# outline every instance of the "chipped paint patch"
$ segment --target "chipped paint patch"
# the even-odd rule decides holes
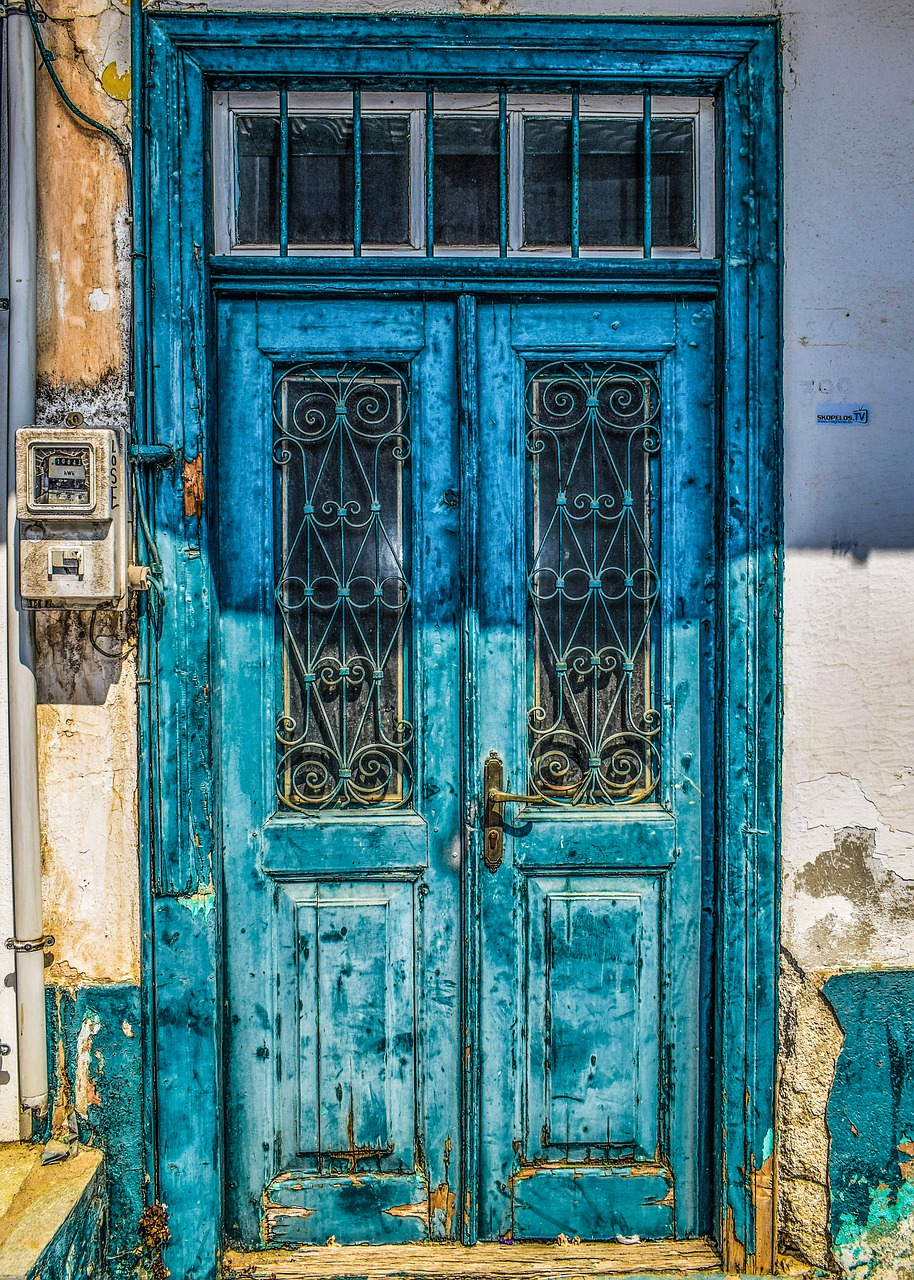
[[[829,1176],[834,1261],[859,1280],[887,1280],[914,1274],[914,1186],[911,1155],[914,1150],[914,971],[873,971],[840,974],[827,980],[824,990],[846,1035],[828,1105],[827,1119],[832,1142]]]
[[[104,69],[101,76],[101,84],[105,91],[110,96],[120,101],[127,101],[130,95],[131,87],[131,74],[129,68],[121,74],[118,73],[116,62],[110,62]]]
[[[87,297],[87,306],[90,311],[97,312],[107,310],[111,302],[111,294],[98,287],[91,289]]]
[[[790,952],[783,948],[780,982],[780,1061],[778,1103],[777,1188],[779,1267],[786,1273],[812,1268],[825,1271],[832,1265],[828,1229],[829,1207],[828,1175],[830,1140],[825,1114],[844,1037],[832,1007],[822,990],[827,974],[805,972]]]
[[[136,1270],[137,1223],[143,1208],[144,1185],[142,1112],[141,1005],[138,986],[115,984],[48,988],[47,1001],[50,1061],[55,1064],[51,1086],[51,1122],[42,1137],[53,1137],[68,1146],[75,1142],[104,1150],[110,1209],[110,1241],[109,1280],[133,1280]],[[123,1030],[125,1025],[135,1032],[129,1036]]]
[[[100,1106],[102,1100],[91,1074],[92,1068],[92,1046],[93,1038],[101,1029],[101,1020],[93,1010],[87,1010],[83,1018],[76,1045],[77,1062],[75,1084],[75,1108],[80,1117],[87,1118],[90,1105]]]
[[[442,1182],[430,1193],[429,1202],[429,1226],[430,1234],[436,1238],[440,1237],[450,1241],[453,1237],[453,1224],[456,1202],[455,1196],[446,1182]]]
[[[211,887],[205,887],[189,895],[179,895],[176,902],[189,911],[192,916],[197,917],[202,915],[205,919],[212,914],[215,904],[215,890]]]
[[[889,1280],[914,1273],[914,1183],[906,1179],[897,1191],[881,1184],[870,1191],[870,1206],[866,1221],[862,1228],[852,1214],[842,1214],[840,1228],[835,1238],[834,1257],[839,1266],[858,1280],[874,1280],[878,1277]]]

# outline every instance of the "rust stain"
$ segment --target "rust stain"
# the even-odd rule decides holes
[[[201,453],[194,458],[185,460],[183,468],[183,500],[185,517],[202,519],[204,497],[203,459]]]

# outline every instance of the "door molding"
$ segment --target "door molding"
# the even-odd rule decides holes
[[[134,13],[137,417],[142,437],[175,447],[190,476],[211,474],[212,294],[477,293],[713,297],[717,299],[719,388],[717,633],[719,638],[715,888],[715,1040],[702,1053],[715,1066],[714,1103],[717,1240],[728,1271],[768,1272],[774,1261],[774,1174],[779,834],[781,481],[780,404],[779,38],[777,22],[596,19],[311,17],[163,12]],[[491,82],[494,69],[537,90],[572,83],[619,92],[663,87],[717,97],[719,258],[706,261],[428,261],[208,258],[208,96],[215,87],[258,88],[281,79],[320,86],[349,80]],[[215,1277],[221,1243],[221,1007],[219,867],[210,688],[214,586],[213,494],[204,490],[202,509],[185,501],[181,467],[147,483],[167,597],[159,618],[143,618],[140,659],[140,783],[147,1069],[155,1087],[147,1154],[152,1197],[168,1204],[173,1238],[165,1257],[175,1276]],[[461,409],[472,432],[472,369],[460,369]]]

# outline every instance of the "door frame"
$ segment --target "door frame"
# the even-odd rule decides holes
[[[142,617],[139,658],[140,815],[149,1199],[167,1204],[173,1237],[164,1257],[173,1274],[200,1280],[217,1276],[221,1246],[221,972],[217,782],[210,697],[216,544],[213,497],[205,490],[213,452],[213,296],[397,294],[709,298],[717,303],[719,384],[716,474],[718,498],[716,610],[718,643],[714,886],[713,1124],[716,1238],[727,1271],[770,1272],[774,1263],[775,1117],[780,794],[781,403],[779,26],[776,20],[342,17],[155,11],[133,7],[136,390],[139,441],[172,446],[180,464],[139,480],[166,586],[165,606]],[[632,92],[663,86],[716,97],[719,250],[717,259],[411,260],[209,257],[208,102],[213,88],[262,88],[283,78],[308,82],[484,80],[493,67],[533,88],[584,86]],[[472,416],[474,370],[462,367],[458,379],[465,412]],[[458,323],[470,325],[472,306],[463,303]]]

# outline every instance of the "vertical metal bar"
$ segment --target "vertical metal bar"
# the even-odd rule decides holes
[[[649,259],[652,255],[652,147],[651,124],[651,94],[647,90],[643,95],[643,120],[642,124],[643,136],[643,256]]]
[[[280,120],[279,191],[279,252],[282,257],[288,256],[288,169],[289,147],[288,97],[287,90],[284,86],[280,91]]]
[[[353,250],[354,257],[360,257],[362,248],[362,137],[361,90],[357,85],[353,90]]]
[[[580,115],[579,92],[576,88],[572,94],[571,139],[571,253],[574,258],[579,257],[580,246]]]
[[[503,88],[499,93],[499,253],[502,258],[507,257],[508,237],[508,134],[507,93]]]
[[[425,171],[426,186],[425,213],[426,256],[430,257],[434,255],[434,97],[434,91],[429,89],[426,94],[425,138],[426,142]]]

